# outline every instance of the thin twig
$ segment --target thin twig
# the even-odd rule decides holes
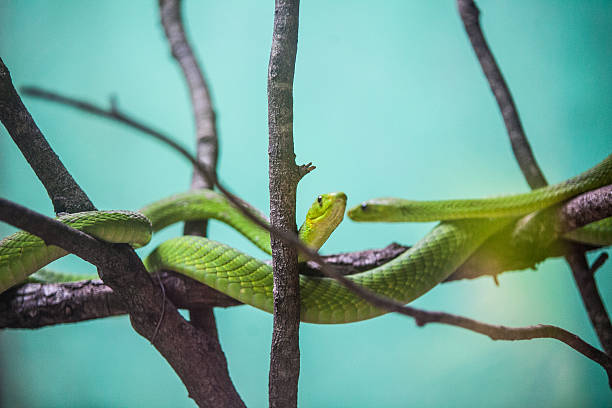
[[[608,259],[609,257],[608,253],[604,252],[603,251],[596,259],[592,264],[590,268],[590,274],[594,276],[597,271],[603,266]]]
[[[612,358],[584,341],[578,336],[559,327],[548,325],[540,325],[516,328],[504,326],[492,325],[484,323],[471,319],[442,312],[432,312],[415,309],[410,307],[405,307],[411,310],[412,315],[419,326],[423,326],[428,323],[442,323],[464,328],[487,336],[494,340],[526,340],[540,338],[553,338],[564,343],[585,356],[601,365],[608,376],[609,385],[612,389]]]
[[[319,266],[319,270],[326,276],[337,280],[343,285],[379,308],[413,317],[412,312],[403,305],[393,300],[378,295],[356,284],[328,265],[320,255],[309,247],[303,244],[295,234],[289,234],[274,228],[263,222],[242,205],[241,200],[237,198],[215,180],[215,184],[226,197],[253,222],[295,246],[308,259]],[[44,98],[53,101],[62,103],[127,124],[148,134],[153,137],[166,143],[186,158],[207,177],[206,169],[198,163],[196,159],[177,143],[170,138],[140,123],[120,112],[108,112],[91,104],[45,91],[37,90],[33,93],[32,88],[28,88],[28,94]],[[507,339],[500,336],[499,340],[520,340],[509,334]],[[135,127],[130,123],[136,123]]]

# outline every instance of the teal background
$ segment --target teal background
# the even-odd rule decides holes
[[[465,34],[453,1],[310,1],[302,1],[295,85],[295,148],[298,163],[313,161],[318,169],[301,181],[298,193],[298,223],[317,193],[341,190],[349,195],[349,206],[377,196],[429,199],[488,196],[528,190],[511,152],[501,117]],[[306,407],[494,406],[591,407],[612,406],[612,398],[603,369],[558,341],[497,342],[461,329],[438,325],[417,328],[411,319],[390,315],[360,323],[336,326],[302,325],[299,405]],[[114,93],[121,108],[192,146],[194,129],[187,92],[178,67],[170,57],[154,1],[0,1],[0,52],[17,86],[36,85],[106,105]],[[610,153],[612,120],[612,1],[503,1],[481,0],[483,28],[511,88],[535,154],[549,181],[558,182],[592,166]],[[122,317],[35,330],[1,331],[1,403],[8,407],[193,407],[183,386],[163,358]],[[221,147],[219,177],[236,193],[260,209],[268,211],[266,79],[273,18],[273,1],[199,1],[187,0],[187,28],[209,80],[217,112]],[[25,97],[24,101],[54,149],[97,206],[103,209],[133,209],[189,187],[190,167],[172,151],[124,127],[70,109]],[[413,303],[420,308],[453,312],[488,322],[509,325],[556,324],[598,345],[566,264],[558,259],[545,262],[535,271],[502,274],[498,288],[490,278],[442,285]],[[215,310],[221,339],[234,383],[248,407],[266,407],[272,317],[251,307]],[[0,195],[50,216],[53,211],[45,192],[2,127],[0,131]],[[394,241],[410,245],[427,232],[431,225],[356,224],[347,219],[322,250],[326,253],[380,247]],[[236,232],[214,223],[209,235],[256,256],[262,255]],[[601,293],[609,306],[612,289],[611,261],[597,273]],[[95,270],[73,256],[57,262],[56,268],[79,273]],[[181,231],[178,225],[160,234],[142,253]],[[15,230],[1,223],[0,236]]]

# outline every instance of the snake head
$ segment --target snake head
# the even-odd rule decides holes
[[[299,232],[300,238],[311,247],[316,249],[320,248],[343,219],[346,206],[347,197],[345,193],[341,192],[332,192],[334,193],[323,194],[318,196],[309,209],[304,222]]]
[[[396,211],[393,210],[394,206],[391,204],[395,204],[398,200],[393,198],[378,198],[365,201],[358,205],[352,208],[347,212],[347,216],[353,221],[366,222],[393,222],[404,221],[397,217]]]

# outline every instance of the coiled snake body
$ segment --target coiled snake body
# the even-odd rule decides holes
[[[355,221],[442,221],[410,249],[386,264],[364,272],[348,276],[352,280],[379,294],[407,303],[424,294],[452,273],[489,237],[521,216],[550,206],[584,192],[612,183],[612,155],[589,170],[564,182],[523,194],[479,200],[452,200],[432,202],[418,202],[391,198],[371,200],[349,210],[348,216]],[[211,190],[180,194],[155,203],[138,212],[116,211],[87,212],[58,217],[61,221],[105,241],[130,243],[135,246],[146,245],[152,232],[178,221],[214,218],[231,225],[264,251],[270,253],[270,237],[266,230],[254,224],[221,196]],[[202,237],[183,236],[161,243],[144,261],[148,271],[171,270],[187,275],[245,303],[272,313],[272,271],[271,266],[226,245]],[[314,323],[347,323],[371,318],[385,313],[331,279],[300,275],[301,320]],[[45,245],[39,238],[24,232],[19,232],[0,241],[0,292],[19,283],[48,263],[67,253],[59,248]],[[318,197],[311,207],[299,235],[309,245],[318,249],[342,220],[346,202],[345,193],[330,193]],[[608,246],[612,240],[612,222],[607,219],[570,234],[569,238]],[[265,216],[251,208],[264,221]]]

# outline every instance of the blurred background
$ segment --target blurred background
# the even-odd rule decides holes
[[[333,1],[302,1],[295,85],[295,148],[298,163],[313,162],[318,168],[299,183],[298,224],[319,192],[346,191],[351,206],[370,198],[385,196],[426,199],[482,197],[529,190],[512,155],[500,114],[463,29],[454,1]],[[612,398],[603,369],[558,341],[493,342],[484,336],[445,325],[416,326],[410,318],[390,315],[359,323],[334,326],[301,325],[300,405],[305,407],[496,406],[611,407]],[[165,40],[155,1],[0,1],[0,51],[16,86],[35,85],[108,106],[110,96],[116,94],[120,108],[193,147],[194,129],[186,86]],[[513,93],[532,147],[549,183],[559,182],[590,167],[611,153],[612,103],[612,1],[504,1],[480,0],[482,27]],[[1,403],[7,407],[195,406],[177,376],[147,341],[134,332],[125,316],[37,330],[0,331]],[[263,211],[268,211],[267,105],[266,86],[274,1],[185,1],[186,27],[209,82],[217,114],[220,139],[219,176],[231,190]],[[173,151],[122,126],[57,105],[26,97],[22,98],[49,142],[99,209],[134,209],[189,187],[191,167]],[[533,270],[501,274],[499,288],[488,278],[441,285],[412,304],[421,308],[453,312],[492,323],[509,325],[554,324],[574,332],[599,347],[566,263],[555,258]],[[215,311],[232,379],[249,407],[267,407],[268,371],[272,316],[247,306]],[[53,216],[47,195],[2,126],[0,130],[0,196]],[[346,219],[323,248],[324,253],[381,247],[393,242],[414,244],[432,224],[358,224]],[[262,258],[263,254],[226,226],[211,222],[210,237]],[[612,301],[612,262],[608,262],[596,275],[605,303]],[[94,268],[73,256],[55,263],[55,269],[77,273],[94,272]],[[159,242],[182,233],[180,225],[161,232],[141,253],[145,255]],[[9,235],[15,229],[0,223],[0,236]]]

